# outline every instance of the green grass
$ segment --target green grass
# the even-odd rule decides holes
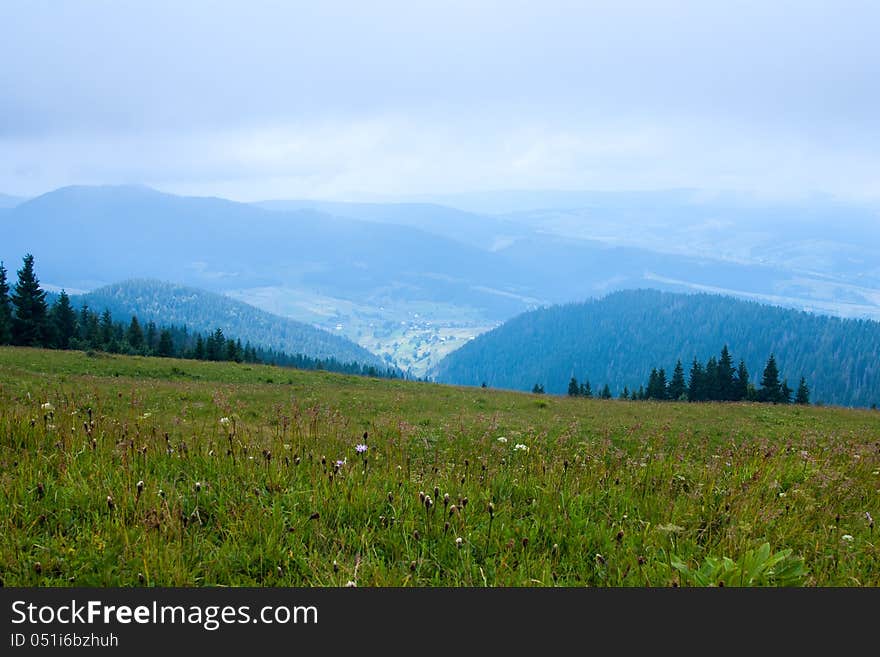
[[[0,575],[4,586],[136,586],[140,585],[373,586],[635,586],[771,584],[870,586],[880,585],[880,549],[866,513],[880,517],[880,415],[877,411],[736,404],[667,404],[573,399],[242,365],[0,348]],[[368,431],[366,460],[354,452]],[[421,500],[420,491],[433,499],[429,510]]]

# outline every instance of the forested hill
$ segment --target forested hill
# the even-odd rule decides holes
[[[727,344],[735,362],[744,359],[755,383],[769,354],[774,353],[782,376],[795,386],[803,375],[811,387],[813,402],[866,407],[880,403],[880,322],[821,316],[708,294],[687,295],[646,290],[622,291],[584,303],[555,306],[525,313],[474,339],[441,361],[434,376],[440,382],[528,390],[541,383],[548,393],[565,394],[571,377],[590,381],[594,388],[608,383],[616,396],[625,385],[632,390],[643,384],[655,366],[670,370],[679,358],[687,367],[696,356],[701,362],[716,354],[720,345]]]
[[[98,313],[108,308],[114,317],[121,320],[136,315],[143,322],[152,321],[166,325],[185,325],[193,332],[209,332],[219,327],[226,333],[256,346],[322,359],[333,358],[341,362],[355,362],[368,365],[387,366],[378,356],[347,339],[296,321],[271,314],[244,303],[211,292],[169,283],[151,280],[130,280],[100,288],[84,295],[72,297],[73,304],[78,307],[85,303]]]

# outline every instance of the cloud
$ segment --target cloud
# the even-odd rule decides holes
[[[0,11],[0,141],[0,191],[31,194],[70,183],[143,182],[171,190],[251,198],[463,191],[498,187],[624,189],[674,186],[745,189],[781,193],[825,191],[854,197],[878,193],[880,47],[874,37],[880,9],[870,2],[747,2],[724,5],[700,2],[549,2],[261,2],[249,3],[185,2],[5,3]]]

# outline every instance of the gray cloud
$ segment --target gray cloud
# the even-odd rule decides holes
[[[850,196],[872,196],[880,186],[879,47],[874,37],[880,9],[872,2],[624,2],[505,2],[237,2],[6,2],[0,10],[0,191],[33,194],[65,183],[148,182],[167,189],[251,198],[300,195],[342,196],[356,191],[395,194],[505,187],[648,188],[686,186],[790,193],[824,191]]]

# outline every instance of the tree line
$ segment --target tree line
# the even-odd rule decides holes
[[[619,399],[698,402],[713,401],[747,401],[783,404],[810,404],[810,392],[805,377],[801,377],[797,390],[792,390],[785,378],[780,383],[780,374],[774,354],[770,355],[765,365],[759,388],[752,383],[744,359],[735,368],[727,344],[722,349],[719,357],[711,356],[703,366],[695,357],[686,380],[683,364],[678,360],[669,379],[664,368],[652,368],[647,384],[631,391],[625,386],[619,395]],[[593,397],[589,380],[579,383],[573,375],[568,386],[568,395],[574,397]],[[609,386],[605,384],[598,397],[608,399],[612,397]],[[532,392],[543,392],[543,385],[536,384]]]
[[[293,354],[244,343],[239,339],[225,336],[221,328],[205,333],[190,332],[186,326],[160,326],[152,321],[143,324],[135,314],[127,323],[115,320],[108,309],[99,314],[84,304],[78,311],[73,306],[69,296],[63,289],[51,306],[47,300],[47,293],[41,287],[35,271],[33,255],[28,254],[23,257],[23,267],[17,271],[18,278],[14,288],[10,288],[4,263],[0,262],[0,345],[25,346],[67,350],[94,350],[122,354],[167,357],[213,361],[225,361],[269,364],[302,369],[322,370],[377,377],[396,378],[400,375],[396,370],[353,362],[341,362],[333,358],[314,358],[301,354]]]

